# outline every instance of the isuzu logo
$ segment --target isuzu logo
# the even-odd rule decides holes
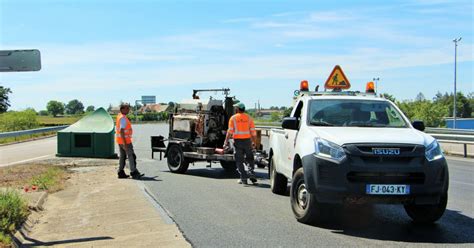
[[[398,148],[372,148],[372,151],[374,155],[400,155],[400,149]]]

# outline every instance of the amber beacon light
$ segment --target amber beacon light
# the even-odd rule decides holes
[[[366,86],[366,93],[375,93],[375,87],[374,82],[368,82]]]
[[[302,80],[300,84],[300,91],[309,91],[309,84],[307,80]]]

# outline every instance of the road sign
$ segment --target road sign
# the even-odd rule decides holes
[[[345,75],[343,71],[339,65],[336,65],[332,71],[330,75],[326,81],[325,86],[326,89],[349,89],[350,85],[349,81]]]
[[[142,104],[155,104],[156,102],[156,96],[144,96],[140,97],[142,98]]]

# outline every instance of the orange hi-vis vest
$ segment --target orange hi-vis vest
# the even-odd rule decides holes
[[[233,139],[248,139],[256,135],[255,125],[252,119],[247,114],[243,113],[237,113],[230,118],[229,123],[229,127],[228,132],[232,134],[233,135]]]
[[[131,123],[127,117],[128,116],[121,114],[123,113],[119,113],[117,116],[116,121],[115,134],[116,132],[116,140],[117,144],[124,144],[124,142],[121,136],[120,127],[120,121],[122,117],[124,117],[126,121],[126,126],[124,130],[125,140],[126,144],[128,144],[132,143],[132,136],[133,132],[132,128]]]

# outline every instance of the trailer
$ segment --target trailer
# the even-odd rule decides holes
[[[185,100],[175,105],[172,112],[169,117],[169,129],[168,138],[164,140],[164,136],[152,136],[151,140],[152,146],[152,158],[154,152],[160,152],[160,159],[162,159],[162,152],[167,160],[167,164],[170,171],[174,173],[185,173],[188,169],[190,164],[197,162],[209,162],[208,168],[214,163],[219,163],[224,170],[232,172],[236,171],[236,167],[232,145],[229,149],[224,149],[223,145],[228,127],[228,122],[230,118],[234,113],[233,105],[238,102],[237,98],[229,96],[230,89],[224,88],[222,89],[203,89],[193,90],[192,99]],[[260,142],[260,137],[257,137],[257,146],[259,149],[255,151],[255,160],[257,166],[263,168],[268,164],[266,161],[266,155]],[[197,93],[204,92],[222,93],[224,99],[222,100],[211,97],[202,101]],[[164,144],[167,140],[168,144]]]

